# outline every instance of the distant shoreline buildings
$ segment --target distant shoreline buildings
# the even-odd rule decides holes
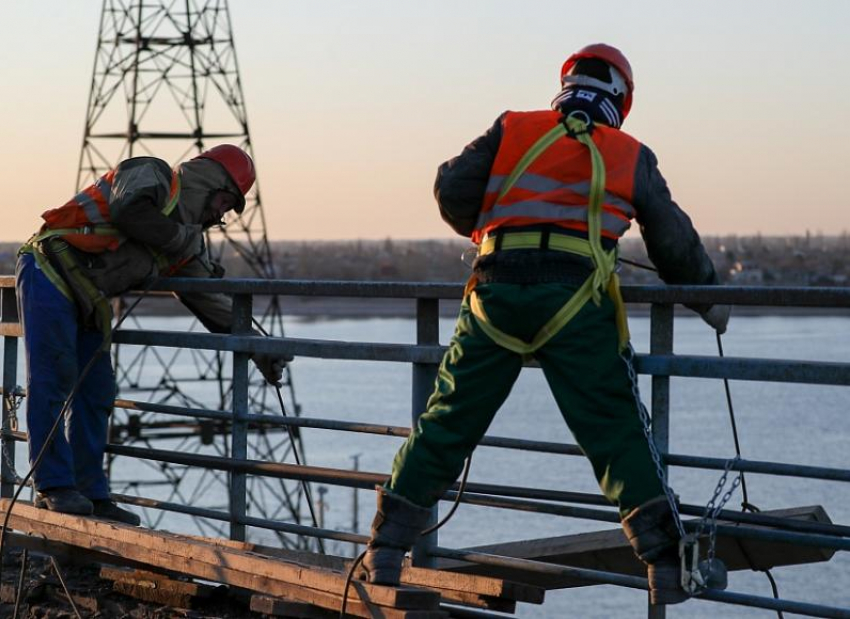
[[[270,243],[276,274],[283,279],[460,282],[469,277],[470,267],[460,258],[471,245],[463,240],[386,240],[315,241],[276,241]],[[759,286],[850,286],[850,232],[836,236],[810,234],[784,237],[752,236],[705,236],[702,241],[715,264],[723,284]],[[629,284],[652,284],[660,282],[654,272],[624,264],[621,273],[623,282]],[[621,257],[635,262],[650,265],[640,238],[626,238],[621,241]],[[16,253],[19,243],[1,243],[0,248],[0,274],[14,275]],[[249,267],[231,251],[225,254],[224,265],[229,277],[256,277]]]

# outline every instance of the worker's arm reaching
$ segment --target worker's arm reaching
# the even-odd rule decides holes
[[[198,318],[207,330],[214,333],[232,333],[232,298],[227,294],[195,292],[189,293],[183,292],[177,294],[178,300]],[[256,353],[251,356],[254,363],[267,382],[276,386],[280,386],[286,364],[293,358],[285,355]],[[206,252],[202,252],[175,273],[175,277],[223,277],[224,269],[209,259]],[[254,335],[261,335],[257,331],[253,330]]]
[[[647,147],[642,144],[635,174],[634,204],[636,211],[636,217],[650,259],[657,268],[660,277],[665,283],[673,285],[714,285],[718,283],[717,273],[689,217],[673,200],[667,184],[658,167],[656,155]],[[722,305],[705,306],[690,306],[719,333],[725,333],[731,307]]]

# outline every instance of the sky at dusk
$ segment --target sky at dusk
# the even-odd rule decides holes
[[[675,197],[703,234],[778,235],[812,233],[837,234],[850,230],[850,129],[846,117],[850,109],[850,3],[845,0],[779,1],[755,0],[595,2],[480,0],[230,0],[229,6],[270,239],[449,238],[454,234],[441,220],[431,191],[437,166],[485,130],[503,110],[545,109],[557,90],[560,65],[572,51],[590,42],[604,41],[622,48],[633,65],[636,83],[634,107],[623,128],[653,149]],[[0,74],[4,90],[0,105],[0,166],[5,191],[0,241],[22,241],[38,228],[40,212],[65,202],[74,192],[101,9],[100,0],[4,0],[0,5]]]

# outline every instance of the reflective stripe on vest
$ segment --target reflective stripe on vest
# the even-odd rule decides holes
[[[501,228],[542,224],[550,224],[587,233],[591,169],[586,150],[578,141],[552,131],[559,124],[561,116],[557,111],[520,113],[510,112],[502,120],[503,134],[472,240],[479,244],[485,235]],[[629,228],[636,211],[632,205],[634,178],[640,143],[621,131],[600,125],[593,128],[593,138],[607,169],[607,179],[601,207],[601,233],[605,238],[619,239]],[[520,166],[522,159],[545,138],[549,139],[544,149],[528,165]],[[509,187],[505,190],[510,175],[516,175]]]
[[[110,225],[111,219],[110,203],[112,183],[116,171],[112,170],[100,178],[61,207],[47,211],[42,216],[46,223],[33,242],[52,237],[60,237],[71,245],[80,250],[92,253],[116,250],[125,239],[118,229]],[[178,172],[172,171],[172,176],[168,201],[161,212],[167,217],[174,211],[179,199],[181,180]]]
[[[19,253],[32,253],[39,267],[62,294],[72,302],[76,302],[69,283],[81,294],[85,295],[94,310],[96,321],[103,335],[102,351],[109,347],[111,340],[111,328],[112,312],[110,302],[95,286],[79,266],[68,245],[87,251],[101,252],[110,249],[116,249],[124,238],[118,229],[108,223],[109,205],[106,199],[105,210],[98,208],[98,212],[108,214],[104,223],[88,222],[79,227],[49,227],[47,223],[19,249]],[[63,206],[43,214],[45,220],[77,222],[81,212],[88,219],[91,205],[98,204],[97,195],[102,198],[110,193],[114,171],[107,174]],[[55,237],[65,242],[53,253],[61,263],[71,281],[67,281],[52,265],[45,254],[42,243]],[[161,211],[167,217],[174,211],[179,199],[181,180],[177,172],[172,172],[169,200]],[[151,249],[159,266],[168,260]]]

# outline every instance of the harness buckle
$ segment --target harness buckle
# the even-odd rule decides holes
[[[699,560],[699,541],[697,536],[692,533],[682,538],[679,543],[679,554],[681,562],[681,587],[690,594],[694,595],[709,589],[716,590],[725,590],[728,585],[728,571],[722,560],[713,557],[703,560]]]
[[[586,111],[582,110],[574,110],[562,118],[561,122],[569,136],[575,139],[580,135],[588,134],[592,134],[594,124],[592,119]],[[585,128],[579,132],[572,129],[567,121],[569,119],[574,119],[584,124]]]
[[[700,591],[705,588],[705,581],[699,567],[699,540],[695,535],[690,534],[683,537],[679,543],[679,553],[681,569],[680,575],[681,585],[684,590],[692,595]]]

